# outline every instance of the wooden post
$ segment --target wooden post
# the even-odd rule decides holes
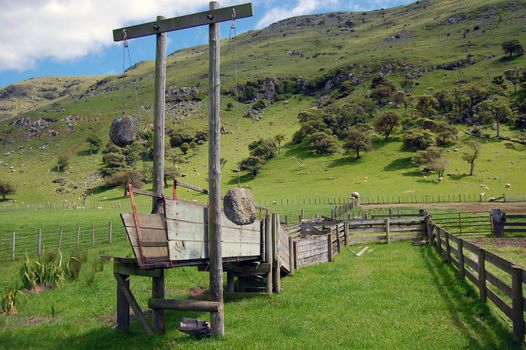
[[[459,238],[458,241],[458,254],[459,268],[460,276],[463,278],[465,278],[465,262],[463,250],[463,240]]]
[[[163,195],[164,183],[164,146],[165,124],[165,101],[166,79],[166,33],[160,33],[156,35],[156,49],[155,72],[155,85],[154,116],[154,143],[153,166],[153,192],[159,195]],[[157,205],[157,198],[152,198],[152,213],[158,213],[160,209]],[[159,21],[165,18],[162,16],[158,16],[157,19]]]
[[[459,211],[458,215],[459,229],[459,233],[462,234],[462,223],[461,214]]]
[[[108,234],[108,239],[110,246],[112,243],[112,221],[109,221]]]
[[[344,221],[344,243],[346,247],[349,243],[349,225],[347,221]]]
[[[341,252],[340,241],[340,233],[339,224],[338,224],[334,227],[336,227],[336,244],[337,252],[339,253]]]
[[[301,214],[300,221],[303,221],[305,217],[304,213],[305,215],[304,209],[301,209]]]
[[[12,237],[12,260],[15,260],[15,256],[16,240],[16,233],[14,230]]]
[[[128,332],[130,324],[130,306],[124,295],[123,291],[119,287],[117,283],[117,329],[123,332]],[[124,282],[126,288],[129,288],[129,276],[125,275],[121,275],[122,279]]]
[[[41,250],[42,236],[42,232],[40,228],[39,228],[37,232],[37,256],[41,256]]]
[[[481,249],[479,249],[478,254],[478,269],[479,287],[480,297],[482,301],[486,302],[487,300],[487,290],[486,279],[485,258],[485,250]]]
[[[228,273],[227,271],[227,292],[230,293],[234,293],[235,291],[235,277],[233,273],[229,271]]]
[[[271,216],[267,215],[265,219],[265,225],[264,223],[265,233],[265,262],[269,263],[270,265],[269,273],[267,275],[266,288],[266,292],[271,295],[273,288],[273,278],[272,274],[273,270],[272,265],[273,261],[272,250],[273,252],[272,233],[272,223]]]
[[[511,270],[512,280],[512,312],[513,334],[514,341],[519,344],[523,345],[525,338],[525,331],[524,318],[523,314],[525,305],[524,306],[523,287],[522,269],[517,266],[512,266],[512,272]]]
[[[446,249],[446,260],[449,262],[451,262],[451,249],[449,237],[449,232],[445,231],[444,233],[445,237]]]
[[[293,248],[294,266],[294,267],[295,272],[298,268],[298,264],[297,249],[297,242],[295,241],[293,241]]]
[[[327,252],[328,262],[332,262],[333,261],[332,246],[332,233],[329,233],[327,236],[327,247],[328,251]]]
[[[92,242],[92,246],[95,246],[95,230],[94,225],[92,222],[91,234]]]
[[[276,294],[281,292],[281,280],[280,282],[281,274],[280,276],[281,268],[279,258],[279,251],[280,247],[279,240],[279,214],[272,214],[272,242],[274,247],[273,252],[272,264],[273,268],[273,290]]]
[[[390,242],[390,220],[391,219],[387,218],[385,220],[385,227],[386,239],[386,243],[389,244]],[[392,213],[388,214],[391,215],[391,214]]]
[[[222,251],[221,241],[222,241],[220,216],[221,206],[220,200],[221,196],[220,191],[221,179],[220,156],[220,130],[221,126],[220,119],[220,41],[219,37],[220,33],[219,23],[213,23],[209,25],[209,118],[208,122],[209,128],[208,132],[209,144],[208,162],[209,182],[209,222],[208,226],[209,230],[210,274],[210,282],[211,300],[220,303],[219,311],[211,313],[211,332],[213,336],[224,336],[223,286]],[[212,10],[219,8],[218,2],[213,1],[209,3],[209,9]]]
[[[442,246],[441,233],[441,229],[439,227],[435,226],[436,231],[436,235],[437,239],[436,238],[437,246],[438,250],[441,255],[443,252]]]
[[[290,274],[293,274],[295,269],[294,264],[294,251],[293,246],[294,242],[292,237],[289,237],[289,264],[290,270],[289,268]]]
[[[61,248],[63,237],[63,227],[61,227],[59,235],[58,248],[59,252],[61,249]]]
[[[80,224],[78,224],[77,229],[77,236],[76,247],[78,248],[80,244]]]
[[[160,277],[152,277],[152,298],[157,299],[164,299],[165,293],[165,278],[164,274],[165,270],[161,268]],[[152,309],[152,320],[154,331],[160,334],[165,334],[165,318],[164,309],[160,308],[158,309]]]

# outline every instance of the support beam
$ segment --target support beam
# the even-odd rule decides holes
[[[159,309],[167,309],[181,311],[209,312],[217,313],[220,308],[220,304],[217,302],[209,301],[187,300],[181,300],[163,299],[153,298],[148,301],[148,306],[154,310]]]
[[[126,38],[130,39],[173,31],[195,27],[204,25],[208,25],[231,20],[234,9],[236,14],[236,19],[251,17],[253,13],[252,3],[243,4],[219,9],[218,6],[208,11],[166,19],[162,18],[156,21],[117,29],[113,30],[113,40],[116,42],[125,40],[124,33],[126,31]]]
[[[165,294],[165,283],[164,268],[161,271],[161,276],[152,278],[152,298],[163,299]],[[153,309],[152,315],[153,325],[154,331],[159,334],[164,334],[166,329],[165,326],[165,317],[163,309]]]
[[[209,148],[208,161],[209,183],[209,209],[208,222],[210,265],[210,281],[211,299],[221,305],[216,312],[212,312],[211,317],[211,332],[213,336],[224,336],[223,293],[223,280],[221,236],[221,224],[220,220],[221,216],[220,189],[221,177],[220,156],[220,54],[219,23],[214,23],[209,25]],[[210,4],[210,10],[216,10],[219,6],[218,2],[212,1]]]
[[[148,324],[141,309],[132,293],[129,288],[129,282],[125,279],[129,276],[125,276],[115,273],[114,275],[117,281],[117,283],[120,293],[131,307],[137,319],[143,328],[147,335],[154,335]]]

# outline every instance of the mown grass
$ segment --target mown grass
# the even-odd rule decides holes
[[[55,289],[36,295],[25,293],[18,297],[18,316],[0,316],[0,347],[8,349],[58,349],[87,348],[110,349],[147,348],[166,349],[170,348],[259,349],[275,348],[280,349],[353,348],[358,349],[513,349],[510,329],[488,306],[479,302],[473,288],[460,278],[454,269],[443,262],[432,247],[413,247],[407,241],[388,245],[371,245],[371,251],[358,259],[347,248],[330,263],[305,268],[282,280],[283,293],[277,295],[227,300],[225,307],[226,323],[226,335],[224,339],[211,339],[197,340],[176,330],[177,322],[183,313],[169,312],[167,317],[167,335],[147,337],[134,322],[131,335],[125,336],[112,328],[115,311],[115,285],[109,264],[97,275],[94,283],[87,288],[81,279],[69,282],[61,289]],[[200,286],[206,288],[208,275],[189,268],[177,268],[168,271],[166,286],[168,297],[188,297],[190,287]],[[132,278],[132,288],[141,305],[145,305],[151,286],[145,278]],[[190,314],[190,316],[208,319],[207,314]],[[1,264],[0,269],[6,273],[9,265]],[[55,318],[51,318],[51,306],[55,306]]]

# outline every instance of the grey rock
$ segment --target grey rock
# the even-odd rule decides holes
[[[112,142],[118,146],[123,147],[127,145],[132,144],[135,140],[139,123],[135,117],[129,116],[125,116],[113,120],[110,130],[109,135]]]
[[[231,221],[238,225],[247,225],[253,223],[256,218],[256,210],[253,197],[251,191],[245,188],[235,188],[228,191],[224,198],[223,204],[226,217]]]

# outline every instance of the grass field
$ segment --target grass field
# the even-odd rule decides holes
[[[15,316],[0,316],[0,347],[7,349],[69,349],[74,348],[125,349],[138,347],[162,349],[173,348],[237,349],[242,348],[265,349],[269,348],[284,349],[350,348],[365,349],[513,349],[510,329],[497,314],[479,301],[473,288],[458,277],[454,269],[444,263],[432,247],[413,247],[407,241],[388,245],[373,245],[371,251],[358,259],[346,248],[333,262],[305,268],[282,281],[283,292],[279,295],[227,300],[225,307],[226,338],[217,340],[196,340],[175,330],[180,313],[168,313],[168,333],[163,336],[148,337],[133,323],[131,336],[125,336],[112,329],[115,312],[115,287],[109,264],[97,277],[93,285],[86,287],[81,277],[77,282],[68,283],[61,289],[50,290],[38,295],[25,293],[19,297],[19,314]],[[208,275],[189,268],[177,268],[169,271],[166,285],[169,297],[187,297],[191,288],[197,286],[206,288]],[[132,287],[141,305],[145,304],[151,286],[143,279],[133,278]],[[1,264],[0,269],[4,275],[14,270],[10,264]],[[191,314],[195,317],[207,318],[206,314]],[[55,310],[55,318],[50,317],[52,304]]]

